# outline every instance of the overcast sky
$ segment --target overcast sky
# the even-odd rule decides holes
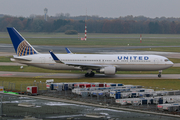
[[[117,18],[117,17],[130,15],[137,16],[143,15],[144,16],[153,18],[158,17],[180,17],[180,0],[0,0],[0,14],[4,14],[16,16],[20,16],[29,17],[31,14],[42,15],[44,14],[44,8],[48,8],[48,15],[51,16],[55,16],[57,12],[58,13],[70,13],[70,16],[74,16],[85,15],[86,13],[86,8],[87,10],[87,15],[91,16],[92,15],[97,15],[101,17],[110,17]]]

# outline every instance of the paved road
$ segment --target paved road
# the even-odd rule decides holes
[[[27,72],[12,72],[0,71],[0,77],[22,77],[39,78],[85,78],[84,75],[85,74],[81,74],[65,73],[39,73],[35,72],[37,73]],[[108,76],[101,74],[96,74],[94,78],[99,78],[116,79],[180,79],[180,74],[162,74],[162,77],[160,78],[157,77],[157,74],[117,74],[113,76]]]

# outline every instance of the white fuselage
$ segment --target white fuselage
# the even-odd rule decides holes
[[[116,70],[119,71],[150,71],[161,70],[166,69],[172,66],[174,64],[165,57],[157,55],[132,55],[122,54],[118,55],[96,54],[56,54],[56,55],[62,62],[67,63],[71,63],[90,64],[100,65],[107,66],[112,66],[116,67]],[[12,61],[14,61],[25,64],[38,67],[49,69],[60,70],[73,70],[82,69],[79,67],[69,66],[65,64],[55,62],[50,54],[33,54],[35,55],[30,55],[19,57],[17,58],[28,59],[29,61],[13,59]]]

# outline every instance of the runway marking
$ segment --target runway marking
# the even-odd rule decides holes
[[[43,77],[53,75],[58,73],[50,73],[45,75],[39,76],[32,77],[35,78],[42,78]]]
[[[11,76],[15,74],[13,74],[0,74],[0,76]]]

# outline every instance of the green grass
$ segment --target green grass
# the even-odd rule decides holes
[[[175,90],[180,89],[180,80],[176,80],[172,79],[171,80],[167,79],[154,79],[156,80],[150,79],[128,79],[122,80],[124,79],[120,79],[98,78],[83,78],[75,79],[71,78],[71,79],[60,78],[56,78],[55,81],[56,82],[98,82],[115,83],[122,83],[127,85],[128,84],[137,85],[141,85],[145,87],[145,88],[149,88],[156,89],[154,88],[158,87],[158,90],[165,88],[167,90],[171,89]],[[37,83],[38,82],[44,82],[48,79],[44,78],[35,78],[37,79],[31,78],[20,78],[0,77],[0,85],[2,85],[2,83],[8,88],[9,83],[15,83],[15,86],[16,90],[20,90],[21,89],[21,85],[23,85],[23,87],[34,84],[33,83],[35,79]]]
[[[78,37],[78,35],[67,35],[63,33],[53,33],[37,32],[20,32],[22,36],[26,37],[24,38],[29,37]],[[87,33],[87,36],[90,37],[135,37],[139,38],[140,36],[140,34],[122,34],[106,33]],[[143,41],[145,38],[143,37],[163,37],[165,38],[180,37],[180,34],[142,34]],[[6,32],[0,32],[0,36],[3,37],[9,37],[9,34]],[[79,37],[84,37],[84,33],[79,33]]]
[[[168,59],[174,63],[180,63],[180,59],[176,58],[170,58]]]
[[[12,56],[0,56],[0,62],[11,62],[10,59]]]
[[[104,47],[109,46],[107,47],[118,46],[127,46],[129,43],[129,46],[176,46],[180,44],[180,39],[176,38],[170,38],[173,37],[180,37],[180,35],[179,34],[175,35],[167,34],[144,34],[143,37],[152,37],[150,38],[143,38],[143,42],[141,44],[139,38],[139,34],[113,34],[93,33],[89,33],[87,37],[87,40],[88,41],[84,41],[78,40],[78,35],[66,35],[63,33],[22,33],[22,34],[25,38],[27,37],[28,42],[33,45],[49,45],[68,46],[81,46],[86,47],[84,46],[97,47]],[[0,38],[0,43],[12,44],[10,39],[7,33],[0,33],[0,36],[3,37],[8,37],[6,38]],[[54,38],[56,37],[75,37],[73,38]],[[84,33],[80,33],[79,37],[84,37]],[[108,38],[110,37],[126,37],[124,38]],[[154,37],[167,37],[163,39],[161,38],[152,38]],[[53,38],[44,38],[46,37],[55,37]],[[97,38],[99,37],[108,37],[106,38]],[[97,37],[95,38],[88,38],[89,37]],[[38,37],[36,38],[30,38],[32,37]],[[43,38],[37,38],[39,37],[45,37]],[[133,38],[133,37],[137,37],[138,38]]]
[[[167,52],[180,52],[180,47],[156,47],[158,48],[154,47],[156,48],[145,48],[135,49],[133,50],[146,51],[154,51]],[[178,43],[177,45],[179,45]]]

